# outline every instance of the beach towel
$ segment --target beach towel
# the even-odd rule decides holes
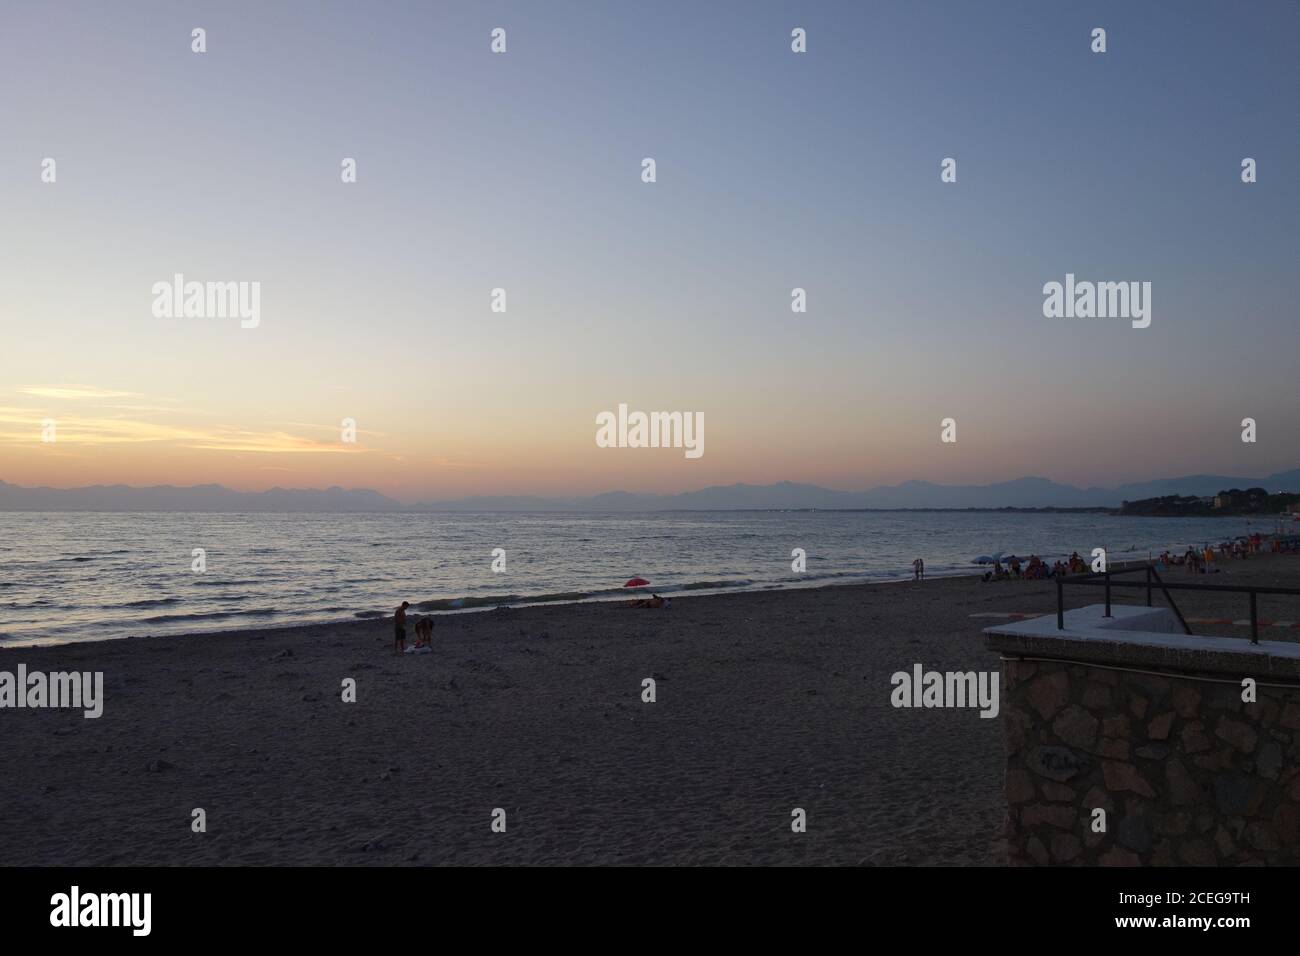
[[[405,649],[404,654],[425,654],[432,653],[432,648],[427,646],[422,646],[420,647],[409,647]]]

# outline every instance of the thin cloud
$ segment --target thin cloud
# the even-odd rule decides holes
[[[289,454],[312,453],[335,454],[356,454],[362,452],[359,448],[336,441],[325,442],[281,432],[262,433],[251,431],[232,431],[202,436],[184,446],[192,449],[240,452]]]
[[[340,425],[327,425],[289,421],[274,421],[266,423],[270,425],[309,429],[334,433],[340,432]],[[365,429],[357,428],[356,434],[372,437],[387,437],[386,433]]]
[[[130,404],[112,404],[95,405],[94,407],[115,411],[134,412],[157,412],[169,414],[185,413],[186,409],[176,407]]]
[[[117,417],[92,418],[79,416],[41,416],[28,410],[0,407],[0,443],[17,444],[42,444],[42,428],[49,421],[53,421],[57,445],[168,444],[191,449],[279,454],[289,453],[362,454],[363,449],[336,441],[323,441],[278,431],[265,432],[225,428],[210,429],[174,426]]]
[[[126,398],[132,397],[137,393],[102,389],[95,386],[71,384],[64,385],[47,385],[22,387],[18,389],[19,393],[37,397],[69,400]]]

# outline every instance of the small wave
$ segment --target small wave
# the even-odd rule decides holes
[[[705,589],[719,589],[752,586],[755,582],[747,579],[737,580],[711,581],[691,582],[675,587],[671,587],[657,590],[668,592],[676,590],[687,591]],[[645,590],[656,590],[651,587]]]
[[[455,598],[433,599],[413,603],[411,607],[418,611],[450,611],[517,604],[571,603],[604,599],[616,596],[643,597],[651,593],[665,594],[686,591],[753,587],[756,582],[748,579],[690,582],[683,584],[634,588],[616,587],[579,591],[569,591],[534,594],[505,594],[473,595]],[[384,612],[364,611],[356,613],[358,617],[371,617],[386,616]]]
[[[163,624],[168,623],[250,617],[266,617],[281,613],[279,608],[262,608],[236,611],[212,611],[189,614],[158,615],[141,619],[141,623],[154,624]]]
[[[204,613],[164,615],[157,615],[139,619],[141,623],[150,624],[161,624],[175,622],[220,619],[237,616],[237,612],[202,612]]]
[[[487,595],[475,597],[463,597],[451,599],[438,599],[419,602],[413,605],[418,610],[424,611],[443,610],[455,610],[497,604],[508,604],[517,603],[525,599],[521,595]],[[529,600],[546,600],[545,596],[537,598],[529,598]]]
[[[124,608],[139,608],[163,606],[180,603],[181,599],[174,597],[146,600],[125,603],[117,606]]]

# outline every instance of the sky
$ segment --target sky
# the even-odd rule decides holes
[[[68,487],[97,483],[373,488],[407,501],[481,494],[673,492],[735,482],[805,481],[847,490],[910,479],[970,484],[1033,475],[1088,486],[1204,472],[1257,476],[1300,466],[1295,279],[1300,242],[1299,3],[770,2],[269,3],[4,4],[0,13],[0,344],[0,481]],[[1045,318],[1043,285],[1078,280],[1151,282],[1152,325],[1136,330],[1127,319]],[[706,451],[597,447],[596,415],[618,409],[702,413]],[[156,317],[153,286],[180,273],[188,280],[261,283],[258,326],[227,317]],[[1241,182],[1242,158],[1256,159],[1258,182]],[[807,53],[791,52],[793,28],[807,30]],[[956,159],[957,182],[940,181],[941,160]],[[806,289],[807,312],[791,312],[793,288]],[[1241,442],[1243,418],[1257,421],[1257,442]],[[1106,29],[1106,53],[1091,52],[1093,28]],[[941,442],[942,419],[956,419],[956,442]],[[356,183],[341,182],[343,159],[356,159]],[[506,312],[491,311],[494,288],[506,289]],[[506,53],[489,48],[496,27],[506,30]],[[656,182],[642,182],[643,158],[656,160]],[[195,27],[206,30],[206,53],[191,51]],[[41,182],[44,159],[55,159],[56,182]],[[342,441],[343,419],[356,421],[357,441]]]

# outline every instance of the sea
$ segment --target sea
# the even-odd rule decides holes
[[[672,595],[833,585],[910,578],[912,559],[923,557],[928,577],[982,573],[972,559],[986,555],[1035,553],[1049,560],[1102,547],[1113,562],[1274,529],[1275,521],[1255,518],[1147,518],[1088,513],[788,511],[678,511],[645,513],[547,513],[223,514],[201,513],[0,513],[0,645],[50,644],[143,635],[184,634],[385,616],[404,599],[418,612],[465,613],[499,606],[627,598],[625,582],[637,575],[651,582],[647,592]],[[793,571],[796,548],[806,554],[806,571]]]

